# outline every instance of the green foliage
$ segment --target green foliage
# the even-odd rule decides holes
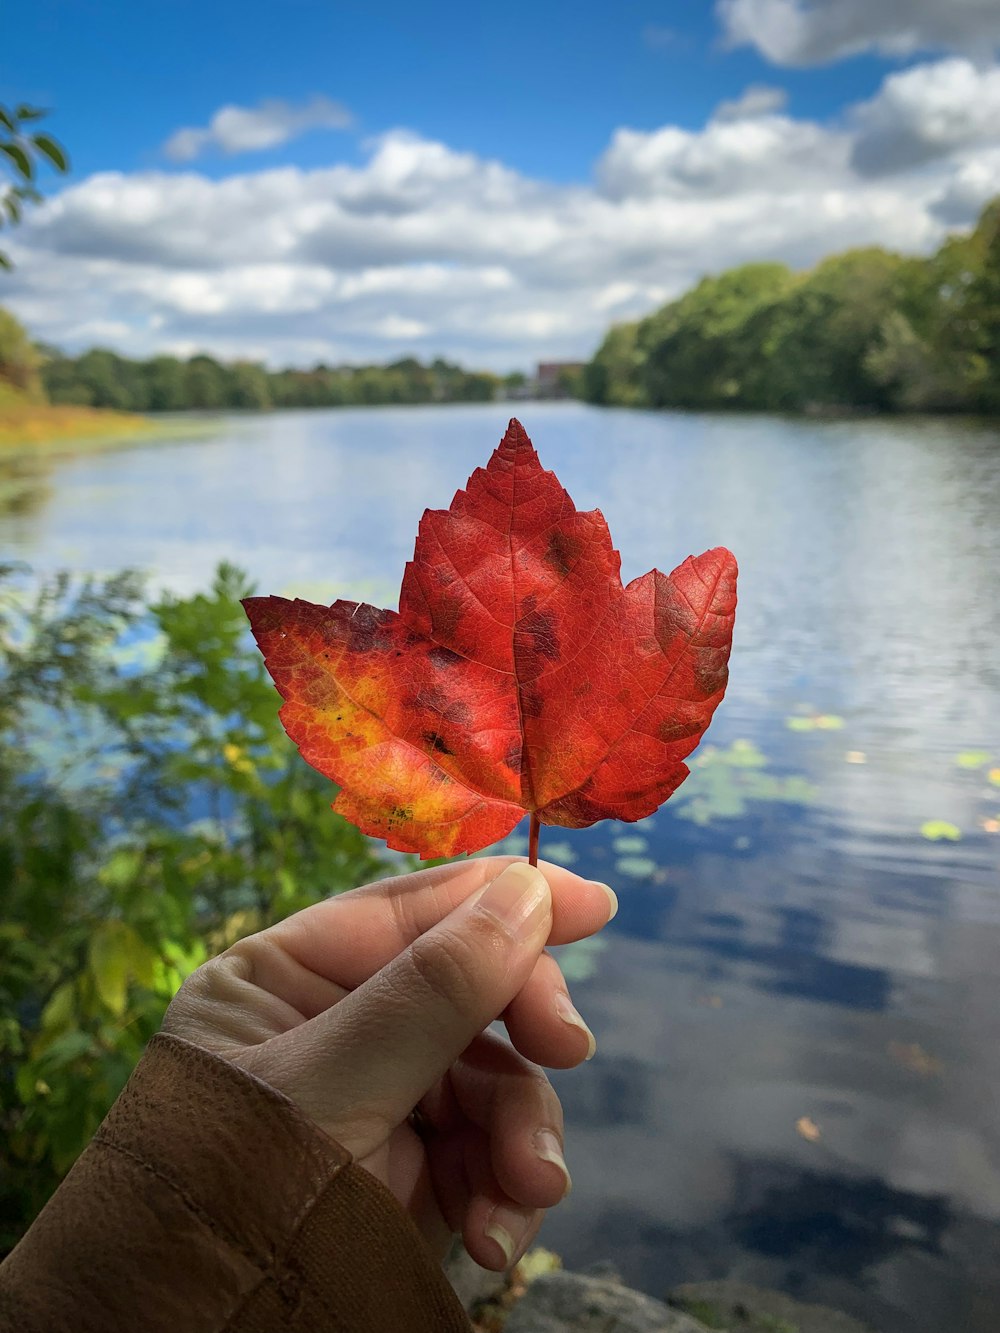
[[[701,281],[694,289],[641,321],[612,327],[582,375],[581,394],[592,403],[697,409],[736,408],[772,411],[887,410],[1000,412],[1000,202],[988,206],[971,236],[950,238],[929,260],[906,259],[878,248],[859,249],[828,258],[810,271],[796,276],[779,264],[750,264]]]
[[[42,197],[35,187],[36,164],[39,159],[58,172],[65,173],[69,170],[69,160],[62,145],[50,135],[34,130],[35,123],[46,116],[47,111],[25,104],[20,104],[13,108],[0,105],[0,227],[21,222],[25,205],[40,202]],[[4,252],[0,250],[0,268],[12,268],[11,262]],[[3,171],[11,179],[3,180]]]
[[[584,368],[581,374],[581,391],[584,398],[593,403],[618,406],[648,406],[642,377],[643,353],[639,343],[640,324],[634,323],[622,323],[612,326],[594,357]]]
[[[34,401],[42,397],[42,391],[39,370],[42,359],[25,330],[12,314],[0,307],[0,385],[10,386]]]
[[[666,403],[689,408],[700,408],[743,398],[747,393],[746,380],[749,372],[747,326],[755,314],[778,303],[795,280],[786,266],[774,264],[751,264],[727,272],[718,277],[703,279],[692,291],[645,322],[638,339],[645,350],[643,383],[646,399],[655,407]]]
[[[438,358],[428,367],[410,357],[387,366],[329,367],[319,365],[310,370],[270,371],[246,360],[227,365],[203,354],[184,361],[163,354],[144,362],[131,360],[111,350],[98,348],[71,359],[53,350],[42,364],[42,380],[50,402],[143,412],[156,411],[239,409],[258,410],[273,407],[331,407],[357,405],[492,401],[501,382],[497,376],[483,372],[469,372]]]
[[[139,579],[128,574],[98,582],[61,576],[32,592],[22,572],[0,569],[0,976],[0,1172],[0,1253],[13,1244],[100,1123],[186,974],[235,940],[332,893],[387,872],[372,843],[330,810],[331,786],[301,760],[279,726],[276,695],[252,644],[239,599],[250,591],[239,571],[223,566],[209,594],[145,603]]]

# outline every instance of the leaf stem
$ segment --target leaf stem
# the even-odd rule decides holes
[[[539,820],[536,814],[532,813],[530,817],[528,857],[530,865],[537,866],[538,858],[538,850],[540,826]]]

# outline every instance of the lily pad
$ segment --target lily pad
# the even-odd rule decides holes
[[[576,853],[568,841],[560,842],[542,842],[540,846],[540,853],[541,859],[550,861],[560,865],[570,865],[576,862],[578,858]]]
[[[567,981],[576,982],[587,980],[594,976],[598,969],[598,957],[607,947],[607,941],[601,936],[592,936],[558,948],[553,951]]]
[[[528,837],[516,834],[511,834],[496,846],[495,853],[503,855],[522,856],[527,854],[529,845]]]
[[[647,857],[635,856],[626,856],[618,859],[615,863],[615,868],[618,873],[631,878],[643,879],[651,877],[656,869],[656,862]]]
[[[929,820],[922,824],[920,830],[922,836],[926,839],[934,841],[942,840],[957,841],[961,839],[962,834],[960,828],[951,822],[940,820]]]
[[[956,755],[954,761],[957,766],[964,769],[975,770],[981,768],[989,762],[991,756],[989,752],[982,750],[966,750]]]
[[[648,849],[648,840],[638,835],[622,835],[614,839],[612,844],[615,851],[621,855],[642,854]]]
[[[786,718],[786,728],[796,731],[827,730],[840,730],[846,725],[843,718],[837,715],[827,714],[808,716],[793,716]]]

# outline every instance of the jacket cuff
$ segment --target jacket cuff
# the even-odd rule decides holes
[[[469,1325],[457,1299],[416,1228],[389,1192],[283,1095],[254,1076],[183,1039],[160,1032],[154,1038],[93,1140],[0,1271],[0,1314],[16,1314],[18,1329],[108,1333],[142,1328],[143,1333],[262,1333],[280,1329],[339,1333],[394,1333],[401,1328],[468,1333]]]

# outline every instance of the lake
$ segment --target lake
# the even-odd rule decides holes
[[[834,422],[598,410],[572,404],[520,404],[517,409],[546,466],[555,470],[579,507],[603,509],[628,578],[722,543],[737,553],[742,575],[729,689],[687,782],[668,805],[639,826],[602,823],[589,830],[543,829],[541,854],[615,886],[622,905],[600,948],[572,948],[565,959],[576,1000],[599,1040],[595,1061],[553,1077],[565,1105],[573,1197],[548,1219],[540,1239],[575,1268],[610,1259],[626,1279],[658,1296],[676,1282],[728,1275],[840,1307],[888,1333],[996,1333],[1000,1307],[1000,428],[953,420],[855,420]],[[246,567],[262,591],[329,600],[342,594],[393,606],[423,508],[442,508],[496,444],[510,415],[506,405],[279,414],[226,419],[212,439],[148,444],[56,462],[0,520],[0,550],[42,570],[147,568],[156,587],[201,589],[222,558]]]

